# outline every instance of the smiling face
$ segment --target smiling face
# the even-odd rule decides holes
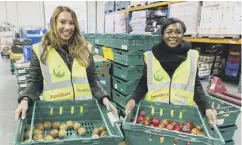
[[[63,40],[64,43],[67,43],[69,39],[73,36],[75,29],[74,21],[71,15],[72,14],[66,11],[64,11],[60,13],[57,18],[56,23],[57,34],[60,39]]]
[[[183,38],[184,31],[182,25],[179,23],[175,23],[171,24],[168,26],[167,27],[164,31],[164,42],[171,48],[173,48],[177,46],[182,42]]]

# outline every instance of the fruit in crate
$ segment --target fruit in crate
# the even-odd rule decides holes
[[[165,125],[166,127],[169,123],[170,122],[166,119],[164,119],[160,122],[163,122]]]
[[[145,116],[145,111],[144,110],[140,110],[139,115],[140,116],[146,117]]]
[[[196,135],[200,132],[197,128],[193,128],[191,132],[192,132],[192,134]]]
[[[25,127],[26,132],[27,131],[30,131],[31,127],[30,123],[29,125],[28,123]]]
[[[145,119],[145,121],[149,121],[149,123],[151,118],[148,116],[146,116]]]
[[[67,121],[66,124],[69,129],[73,129],[74,124],[73,121]]]
[[[99,135],[97,134],[92,134],[92,138],[99,138]]]
[[[54,129],[50,131],[49,134],[51,136],[54,138],[57,138],[59,133],[60,132],[56,129]]]
[[[67,130],[68,128],[68,126],[64,123],[60,125],[59,129],[62,130]]]
[[[150,121],[149,120],[145,120],[144,123],[145,126],[150,126]]]
[[[137,119],[136,123],[139,124],[144,124],[144,117],[142,116],[138,116]]]
[[[52,123],[52,129],[59,129],[59,128],[61,124],[59,121],[56,121]]]
[[[181,130],[180,131],[184,133],[191,133],[191,130],[189,126],[185,125],[181,128]]]
[[[34,129],[33,134],[36,135],[44,133],[43,132],[43,131],[38,129]]]
[[[100,137],[106,136],[107,135],[107,131],[102,131],[100,135]]]
[[[184,126],[182,124],[178,123],[177,123],[174,128],[174,130],[179,131],[180,131],[180,129]]]
[[[86,128],[81,127],[81,128],[78,129],[78,134],[82,136],[86,134],[87,132]]]
[[[201,132],[202,131],[202,127],[198,125],[195,127]]]
[[[81,126],[81,124],[77,122],[75,122],[73,126],[74,130],[78,130]]]
[[[55,139],[50,135],[44,137],[44,141],[51,141]]]
[[[98,129],[100,128],[94,128],[92,132],[92,134],[98,134],[98,135],[102,132]]]
[[[47,121],[45,122],[44,123],[44,129],[50,129],[52,127],[52,123],[48,121]]]
[[[100,126],[99,129],[101,132],[104,131],[106,131],[106,128],[104,126]]]
[[[151,122],[151,124],[152,124],[156,127],[158,127],[160,123],[159,119],[156,117],[154,117]]]
[[[42,123],[38,123],[37,125],[36,123],[36,129],[42,130],[43,132],[44,128],[44,125]]]
[[[169,125],[170,124],[172,124],[174,126],[178,123],[175,121],[170,121]]]
[[[25,132],[24,137],[25,139],[29,139],[30,137],[30,131],[26,131],[28,132]]]
[[[42,134],[36,134],[38,135],[34,135],[33,139],[37,141],[43,141],[44,139],[44,138]]]
[[[171,130],[175,129],[174,128],[174,125],[170,124],[169,123],[166,127],[166,129]]]
[[[161,129],[166,127],[164,123],[162,122],[160,122],[159,127],[160,129],[161,127]]]
[[[192,121],[188,121],[184,124],[187,126],[191,129],[194,128],[193,122]]]
[[[62,139],[66,137],[67,135],[67,131],[63,129],[60,130],[58,135],[60,139]]]

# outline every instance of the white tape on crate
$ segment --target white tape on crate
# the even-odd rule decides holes
[[[27,84],[20,84],[20,88],[26,88],[27,86]]]
[[[20,70],[18,70],[18,72],[19,74],[24,73],[26,73],[26,70],[24,69]]]
[[[95,49],[95,53],[98,53],[99,51],[96,47]]]
[[[116,90],[117,88],[117,84],[114,84],[115,88]]]
[[[100,80],[101,84],[104,84],[105,86],[106,82],[107,81],[102,80],[101,82]]]
[[[19,75],[18,80],[22,81],[26,80],[26,76],[20,76]]]
[[[121,45],[121,49],[127,50],[129,48],[125,45]]]

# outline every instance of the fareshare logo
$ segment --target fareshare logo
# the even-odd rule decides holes
[[[65,76],[65,72],[61,72],[61,68],[60,70],[61,65],[60,64],[57,68],[53,69],[53,73],[57,78],[61,78]]]
[[[155,81],[158,81],[159,82],[163,80],[163,76],[160,75],[160,70],[158,70],[153,76]]]

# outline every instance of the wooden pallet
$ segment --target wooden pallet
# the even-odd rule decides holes
[[[198,37],[201,38],[216,38],[231,39],[240,39],[241,37],[241,35],[239,34],[199,34]]]
[[[131,8],[142,6],[145,6],[147,4],[143,3],[140,3],[142,4],[138,4],[130,5],[130,9]]]
[[[194,38],[198,38],[197,37],[198,34],[184,34],[184,37]]]

